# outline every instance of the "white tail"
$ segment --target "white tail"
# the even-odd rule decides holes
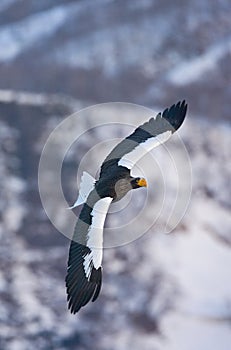
[[[81,178],[79,193],[79,195],[75,203],[70,207],[67,209],[72,209],[84,203],[86,200],[90,192],[94,189],[95,181],[96,181],[91,175],[86,172],[83,172],[83,174]]]

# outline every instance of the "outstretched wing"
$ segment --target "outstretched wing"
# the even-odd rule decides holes
[[[95,190],[93,190],[88,197],[87,201],[83,207],[76,225],[69,252],[68,269],[66,279],[66,284],[68,303],[68,307],[72,313],[78,312],[81,307],[87,304],[90,300],[95,301],[99,294],[101,288],[102,274],[101,268],[102,264],[103,242],[103,227],[108,209],[113,198],[110,197],[100,198],[97,194]]]
[[[101,167],[101,171],[100,176],[111,171],[111,166],[124,166],[130,170],[138,160],[142,158],[145,154],[160,144],[168,140],[173,133],[180,127],[184,120],[187,109],[187,104],[183,101],[173,105],[169,109],[165,109],[163,113],[159,113],[155,118],[152,117],[149,121],[140,126],[130,135],[118,144],[111,152],[104,161]]]

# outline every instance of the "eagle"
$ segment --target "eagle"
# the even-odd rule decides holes
[[[90,301],[94,302],[99,295],[101,289],[102,277],[103,237],[103,227],[108,210],[111,203],[118,201],[126,195],[130,190],[147,187],[147,183],[145,179],[141,177],[132,177],[131,170],[136,162],[155,147],[167,141],[170,137],[182,124],[185,118],[187,110],[187,105],[184,99],[173,105],[141,125],[130,135],[117,144],[102,163],[98,180],[96,181],[93,177],[84,171],[80,184],[79,197],[71,209],[79,205],[84,204],[76,224],[70,246],[66,279],[65,278],[66,286],[68,307],[71,313],[75,314]]]

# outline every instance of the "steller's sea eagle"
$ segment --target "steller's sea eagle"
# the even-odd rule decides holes
[[[126,195],[128,191],[142,187],[146,187],[148,182],[143,178],[137,177],[135,178],[131,176],[131,170],[136,162],[155,147],[167,141],[170,137],[183,123],[187,109],[187,104],[183,101],[173,105],[145,123],[141,125],[130,135],[123,140],[111,151],[102,164],[99,177],[97,181],[88,174],[84,172],[81,181],[80,190],[78,199],[72,208],[83,203],[83,206],[76,224],[72,240],[70,245],[66,283],[68,306],[71,313],[75,313],[79,311],[81,307],[87,304],[90,300],[95,301],[99,294],[101,288],[102,278],[103,233],[103,228],[108,209],[111,203],[119,200]]]

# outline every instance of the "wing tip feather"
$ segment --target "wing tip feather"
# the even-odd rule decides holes
[[[68,266],[67,274],[65,280],[66,284],[67,298],[68,308],[71,314],[75,314],[84,306],[91,300],[93,303],[98,297],[101,289],[102,281],[102,269],[101,265],[97,270],[94,266],[91,272],[90,278],[86,276],[84,269],[83,262],[83,257],[82,259],[82,264],[75,265],[72,264]]]
[[[173,128],[172,132],[175,132],[182,124],[185,118],[187,111],[188,106],[185,99],[183,100],[181,102],[181,100],[174,104],[170,107],[165,109],[162,114],[162,118],[163,118],[168,122],[170,123]]]

